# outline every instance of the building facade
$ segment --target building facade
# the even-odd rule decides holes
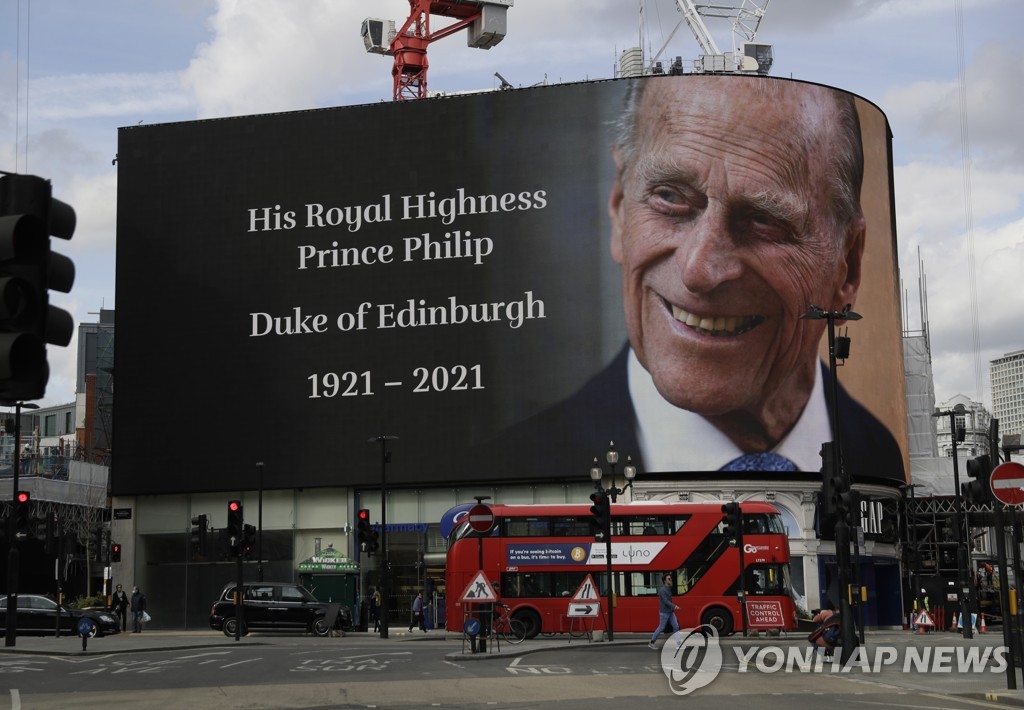
[[[1024,435],[1024,350],[1019,350],[990,361],[990,378],[992,390],[993,416],[999,419],[1000,433],[1004,435]]]

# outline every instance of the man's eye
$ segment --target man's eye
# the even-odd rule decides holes
[[[663,188],[656,188],[651,191],[650,204],[656,209],[676,211],[690,207],[689,202],[684,195],[677,190],[665,187]]]
[[[749,232],[761,239],[776,241],[784,241],[790,238],[791,231],[787,225],[775,218],[766,215],[752,214],[747,216],[745,220],[746,226]]]

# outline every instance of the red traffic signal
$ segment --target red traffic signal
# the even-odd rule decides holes
[[[239,510],[241,506],[241,502],[234,500],[228,502],[228,508],[229,512],[235,512]]]
[[[358,512],[358,519],[361,523],[365,522],[369,522],[370,511],[367,509],[360,509]]]
[[[31,494],[27,491],[17,491],[15,495],[16,504],[14,515],[14,527],[16,539],[22,540],[27,538],[32,532],[32,525]]]

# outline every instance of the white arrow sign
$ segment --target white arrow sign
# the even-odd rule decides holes
[[[567,615],[570,617],[588,617],[597,616],[600,608],[599,603],[570,603],[568,607],[568,611]]]

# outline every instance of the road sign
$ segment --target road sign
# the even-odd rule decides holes
[[[467,602],[495,602],[497,598],[491,585],[484,572],[481,570],[468,585],[460,598],[460,601]]]
[[[467,516],[468,523],[473,530],[483,533],[489,532],[493,526],[494,522],[494,515],[490,507],[484,504],[477,504],[470,509]]]
[[[596,585],[591,575],[588,574],[571,599],[571,601],[576,602],[598,601],[600,598]]]
[[[999,501],[1008,505],[1024,505],[1024,465],[1013,460],[999,465],[993,470],[990,479],[990,484],[994,497]]]
[[[569,603],[567,617],[597,617],[600,609],[600,604],[594,602],[592,603]]]

